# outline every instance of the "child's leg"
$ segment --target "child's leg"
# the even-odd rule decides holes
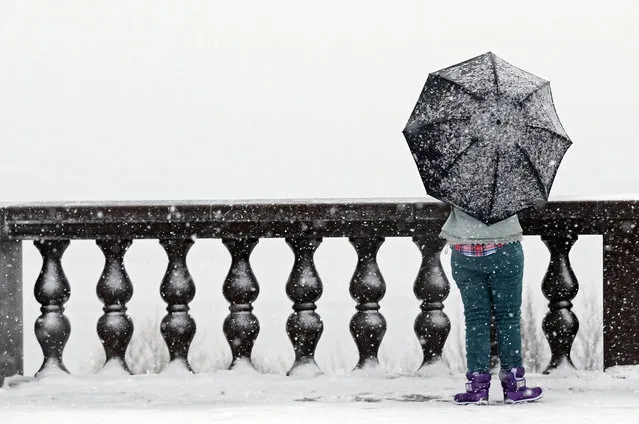
[[[522,365],[520,324],[521,316],[522,292],[522,284],[524,261],[523,251],[521,243],[512,243],[503,247],[496,253],[490,256],[494,262],[494,272],[491,277],[491,285],[497,333],[498,349],[502,370],[509,370]]]
[[[490,367],[490,334],[491,308],[488,276],[481,268],[482,258],[467,257],[456,251],[452,251],[451,264],[453,278],[460,291],[464,307],[466,334],[466,356],[468,372],[488,372]]]

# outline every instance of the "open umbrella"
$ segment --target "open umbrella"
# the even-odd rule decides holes
[[[556,172],[565,153],[572,143],[561,124],[554,106],[549,82],[515,67],[490,52],[430,74],[403,132],[428,194],[460,209],[487,224],[492,224],[547,200]]]

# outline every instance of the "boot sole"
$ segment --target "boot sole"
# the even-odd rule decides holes
[[[460,405],[488,405],[489,403],[487,399],[486,400],[482,400],[474,402],[461,402],[453,401],[455,404]]]
[[[507,404],[513,404],[528,403],[536,401],[542,398],[543,397],[543,393],[538,396],[534,398],[524,399],[516,401],[510,400],[511,399],[504,400],[504,403]]]

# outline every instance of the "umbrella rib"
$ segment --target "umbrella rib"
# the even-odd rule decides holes
[[[549,81],[545,81],[545,82],[541,84],[524,97],[519,103],[521,106],[525,102],[534,94],[544,87],[550,84],[550,82]]]
[[[454,121],[469,121],[470,117],[467,116],[463,117],[453,117],[441,118],[428,122],[420,124],[419,129],[414,131],[408,127],[414,128],[418,125],[408,125],[401,131],[404,135],[412,139],[417,135],[416,132],[428,127],[434,127],[434,126],[453,122]]]
[[[492,68],[494,80],[496,94],[498,97],[500,93],[499,86],[499,80],[497,72],[497,67],[494,53],[490,53],[490,57]]]
[[[470,116],[464,116],[462,117],[453,117],[441,118],[433,120],[429,122],[424,123],[423,126],[429,126],[447,123],[453,121],[466,121],[470,120]]]
[[[499,150],[495,149],[495,160],[494,175],[492,189],[491,197],[489,207],[489,215],[492,214],[492,213],[494,206],[496,196],[498,169],[500,156],[499,158]]]
[[[448,174],[451,170],[457,163],[466,153],[473,145],[477,143],[478,139],[472,138],[469,144],[456,156],[448,167],[443,171],[442,175],[448,175]]]
[[[523,155],[528,165],[532,172],[539,187],[542,192],[547,198],[548,194],[547,191],[538,173],[530,156],[526,150],[520,145],[516,142],[516,146],[520,151]]]
[[[483,100],[483,98],[475,93],[472,92],[465,87],[459,83],[455,81],[436,73],[429,74],[432,75],[445,81],[452,85],[456,86],[457,87],[474,98],[478,100]]]
[[[540,130],[545,131],[558,137],[561,138],[566,141],[570,144],[572,144],[572,142],[568,137],[558,133],[554,131],[547,128],[542,127],[528,124],[527,127],[532,129],[536,129]]]

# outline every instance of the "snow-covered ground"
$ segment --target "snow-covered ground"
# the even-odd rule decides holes
[[[486,407],[453,405],[451,395],[463,387],[463,375],[440,371],[427,375],[375,377],[355,374],[338,376],[330,375],[314,378],[295,378],[277,374],[262,374],[245,370],[235,371],[220,371],[190,375],[143,375],[121,377],[92,375],[51,377],[36,381],[22,381],[16,378],[9,379],[8,386],[0,390],[0,423],[126,423],[130,422],[175,423],[240,423],[244,422],[313,423],[340,421],[349,423],[396,422],[445,422],[502,423],[514,420],[518,423],[542,423],[547,422],[576,423],[593,422],[636,423],[639,412],[639,366],[602,372],[561,371],[549,376],[534,374],[528,376],[529,383],[542,385],[546,391],[544,398],[537,403],[521,405],[504,405],[495,378],[491,394],[492,404]]]

